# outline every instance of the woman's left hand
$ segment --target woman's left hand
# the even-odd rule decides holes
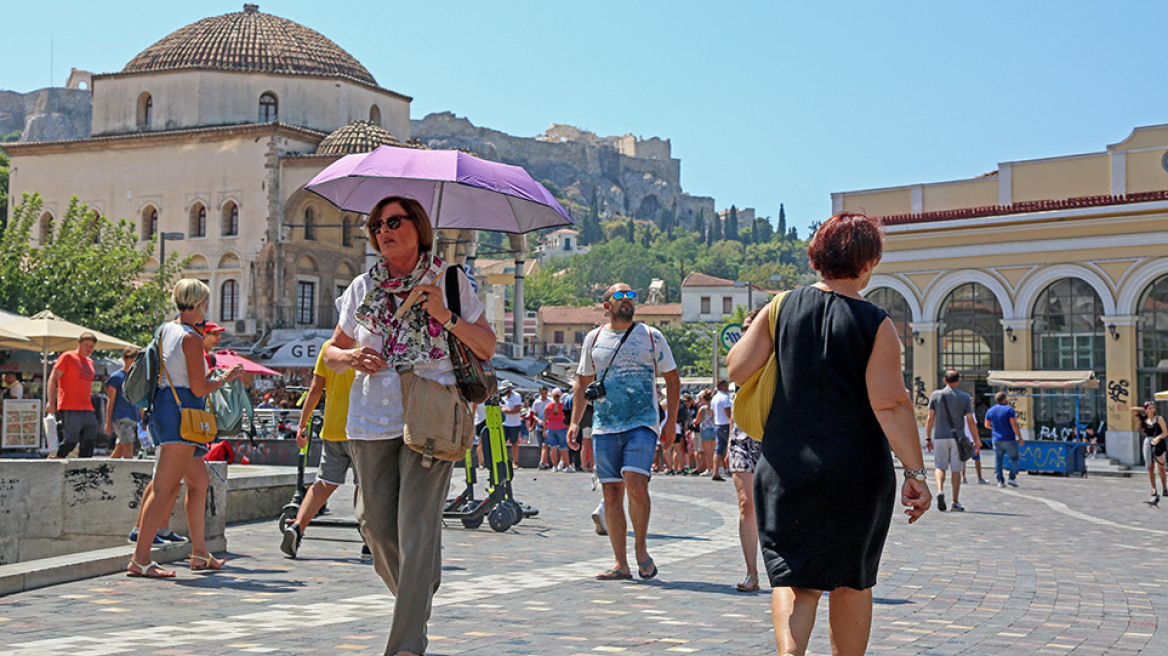
[[[913,523],[923,515],[931,506],[932,496],[926,483],[910,477],[904,481],[901,493],[901,504],[908,508],[904,511],[909,517],[909,524]]]
[[[440,323],[445,323],[450,320],[453,313],[446,306],[444,302],[442,289],[435,285],[426,285],[418,284],[414,289],[422,294],[418,302],[420,302],[429,315]]]

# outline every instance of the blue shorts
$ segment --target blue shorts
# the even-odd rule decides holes
[[[165,444],[176,443],[196,446],[195,455],[200,457],[208,451],[207,445],[184,440],[181,436],[181,412],[175,401],[175,397],[169,386],[159,386],[154,397],[153,408],[148,424],[150,434],[156,445],[161,446]],[[204,399],[196,396],[188,387],[175,387],[183,408],[205,409]]]
[[[592,437],[598,478],[601,483],[610,483],[623,482],[623,472],[632,471],[651,478],[651,469],[656,452],[657,434],[649,427],[638,427],[624,432],[601,434],[594,433]]]
[[[715,446],[715,454],[719,455],[723,455],[727,453],[730,435],[730,424],[716,426],[714,430],[716,439]]]
[[[705,442],[714,441],[716,437],[715,429],[711,427],[709,428],[702,428],[700,431],[700,441]]]
[[[545,433],[546,445],[550,448],[568,448],[567,437],[566,439],[567,429],[546,429]]]

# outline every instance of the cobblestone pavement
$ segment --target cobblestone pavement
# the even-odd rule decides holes
[[[906,654],[1168,654],[1168,579],[1168,510],[1145,506],[1146,482],[1139,471],[1131,478],[1020,476],[1020,490],[973,484],[963,487],[964,513],[932,511],[913,527],[895,518],[876,589],[871,651]],[[651,486],[654,501],[650,549],[662,572],[655,581],[598,582],[592,576],[612,564],[607,539],[595,534],[588,516],[598,499],[588,475],[518,470],[516,494],[542,512],[504,533],[453,525],[444,531],[444,578],[430,626],[430,654],[773,654],[768,594],[738,594],[732,586],[743,577],[732,483],[693,477],[656,477]],[[369,565],[359,559],[360,542],[353,529],[310,528],[297,560],[284,559],[275,521],[229,527],[229,570],[203,576],[181,570],[177,579],[165,582],[110,576],[0,597],[0,652],[16,654],[74,654],[381,653],[394,601]],[[824,603],[810,653],[829,653]],[[332,505],[341,515],[352,488],[339,490]]]

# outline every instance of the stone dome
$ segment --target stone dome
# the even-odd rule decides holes
[[[138,72],[203,69],[299,75],[319,75],[344,78],[376,86],[376,80],[354,57],[318,32],[292,21],[258,11],[258,5],[245,3],[243,11],[206,18],[179,29],[142,51],[124,67],[123,72]]]
[[[316,154],[341,155],[370,152],[382,145],[405,146],[388,131],[368,121],[357,120],[332,132],[320,142],[315,152]]]

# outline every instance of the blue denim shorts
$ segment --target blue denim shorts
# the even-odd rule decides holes
[[[175,397],[169,386],[159,386],[154,397],[153,407],[148,426],[150,434],[156,445],[160,446],[171,443],[178,443],[196,446],[195,455],[200,456],[208,451],[208,446],[181,439],[181,412],[175,401]],[[188,387],[175,387],[183,408],[205,409],[204,399],[196,396]]]
[[[638,427],[623,432],[603,434],[594,433],[592,437],[598,478],[601,483],[623,482],[623,472],[632,471],[651,478],[651,469],[656,452],[657,434],[649,427]]]
[[[722,455],[726,454],[728,447],[730,436],[730,424],[716,426],[714,431],[716,436],[715,449],[715,454]]]
[[[550,448],[568,448],[567,437],[566,439],[567,429],[546,429],[545,433],[546,445]]]
[[[703,442],[707,442],[714,441],[716,437],[715,429],[712,427],[708,428],[704,428],[700,429],[700,440]]]

